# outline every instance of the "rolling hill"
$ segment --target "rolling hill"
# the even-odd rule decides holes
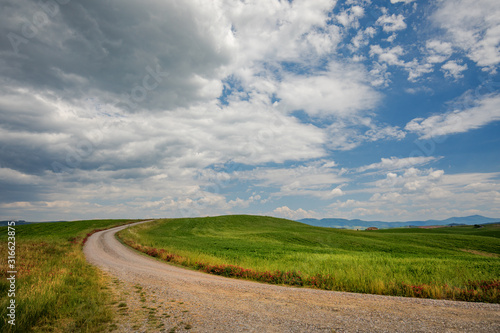
[[[409,228],[372,231],[345,230],[316,227],[294,221],[262,216],[227,216],[160,220],[121,231],[118,235],[127,245],[160,259],[215,274],[254,279],[265,282],[316,286],[324,289],[393,295],[418,296],[421,289],[425,290],[425,297],[463,299],[461,292],[468,289],[471,281],[496,281],[500,275],[500,226],[491,224],[481,229],[470,226],[460,226],[452,228],[426,229]]]

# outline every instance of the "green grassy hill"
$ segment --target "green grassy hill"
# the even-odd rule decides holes
[[[102,331],[103,325],[112,319],[112,313],[108,307],[109,297],[107,290],[107,281],[99,270],[86,262],[81,246],[88,234],[98,229],[104,229],[125,223],[129,220],[92,220],[83,221],[48,223],[15,226],[16,254],[16,267],[17,273],[15,302],[16,300],[16,316],[15,327],[7,323],[7,305],[10,300],[8,296],[9,284],[6,279],[8,270],[7,251],[2,251],[0,262],[0,332],[22,332],[39,331],[62,332],[93,332]],[[7,249],[8,227],[0,227],[0,248]]]
[[[435,229],[395,229],[372,231],[339,230],[315,227],[287,220],[256,216],[222,216],[203,218],[162,220],[134,227],[121,232],[121,237],[130,245],[161,259],[213,273],[268,282],[329,289],[383,294],[500,302],[500,225],[488,225],[478,230],[471,226]],[[99,270],[87,263],[82,251],[82,243],[90,232],[126,223],[126,220],[93,220],[51,223],[16,226],[16,267],[17,271],[16,310],[16,327],[6,324],[7,289],[7,254],[0,257],[0,332],[55,331],[101,331],[113,317],[109,306],[108,281]],[[0,247],[7,249],[7,227],[0,227]]]
[[[131,228],[120,233],[120,237],[132,246],[161,258],[214,273],[231,276],[239,276],[272,282],[287,283],[284,277],[273,279],[262,275],[265,271],[275,273],[292,272],[295,277],[292,284],[317,286],[327,289],[384,294],[479,300],[485,300],[477,286],[478,281],[488,280],[493,299],[498,298],[498,281],[500,277],[500,225],[489,225],[480,229],[470,226],[434,229],[394,229],[375,231],[363,231],[343,230],[315,227],[288,220],[257,216],[221,216],[213,217],[164,220]],[[241,273],[245,269],[252,273]],[[467,292],[476,296],[467,296]]]

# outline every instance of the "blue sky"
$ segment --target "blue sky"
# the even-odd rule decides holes
[[[264,0],[242,1],[151,1],[47,1],[43,6],[34,0],[2,1],[0,16],[0,219],[39,220],[200,216],[237,213],[270,215],[294,219],[332,217],[393,221],[435,219],[478,214],[500,218],[500,3],[495,0],[456,0],[422,1],[403,0],[287,1]]]

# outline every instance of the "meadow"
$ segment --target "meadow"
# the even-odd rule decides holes
[[[0,260],[0,332],[26,332],[30,331],[73,332],[100,331],[112,318],[112,313],[108,305],[110,296],[107,292],[108,281],[98,269],[88,264],[82,251],[82,246],[88,236],[99,229],[105,229],[133,221],[125,220],[93,220],[85,221],[46,223],[15,226],[17,271],[16,292],[16,316],[15,327],[7,323],[7,307],[9,300],[8,293],[9,285],[7,281],[7,251],[2,250]],[[0,227],[0,247],[7,250],[7,227]]]
[[[119,234],[122,240],[129,245],[158,259],[210,273],[271,283],[367,293],[491,302],[500,303],[500,225],[490,225],[477,229],[471,226],[434,229],[392,229],[373,231],[342,230],[314,227],[287,220],[257,216],[221,216],[217,217],[160,220],[126,229]],[[93,220],[87,221],[61,222],[16,226],[16,327],[7,324],[8,284],[7,250],[0,258],[0,332],[48,331],[61,332],[102,331],[113,318],[108,289],[110,281],[96,268],[86,262],[82,249],[85,240],[92,232],[135,221],[125,220]],[[0,247],[7,249],[7,227],[0,227]]]
[[[500,303],[500,225],[488,225],[482,228],[467,226],[432,229],[407,228],[372,231],[343,230],[315,227],[292,221],[269,217],[240,215],[213,217],[160,220],[126,229],[118,233],[123,242],[136,249],[163,260],[200,270],[209,273],[273,283],[352,292]]]

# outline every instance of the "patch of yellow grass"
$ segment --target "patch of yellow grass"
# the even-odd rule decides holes
[[[500,257],[500,255],[493,253],[484,252],[475,250],[461,249],[461,251],[477,255],[488,257],[492,257],[496,258]]]

